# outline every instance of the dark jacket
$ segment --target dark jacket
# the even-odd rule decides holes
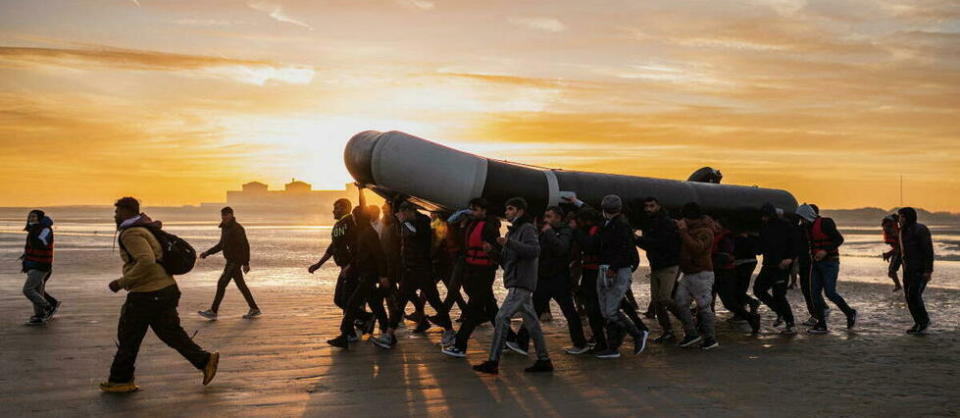
[[[414,219],[404,222],[400,224],[401,244],[401,258],[404,270],[424,270],[429,271],[433,268],[431,254],[433,233],[431,227],[431,222],[429,217],[418,212]]]
[[[625,218],[622,214],[618,214],[614,218],[605,221],[599,232],[599,253],[601,265],[609,265],[609,269],[616,270],[623,268],[629,267],[635,270],[639,265],[639,255],[634,241],[634,237],[632,229]]]
[[[796,240],[797,244],[796,249],[798,261],[801,266],[809,266],[812,262],[812,257],[810,253],[810,248],[809,231],[805,223],[802,222],[797,225]]]
[[[539,240],[540,249],[539,264],[539,277],[544,278],[553,278],[562,276],[565,281],[569,278],[570,271],[572,235],[571,229],[566,225],[553,228],[545,232],[540,233]]]
[[[326,253],[332,255],[337,266],[341,267],[345,267],[349,265],[353,258],[353,249],[356,240],[355,233],[355,221],[350,213],[337,220],[331,232],[331,243],[328,247]]]
[[[384,253],[387,270],[387,276],[392,280],[398,280],[402,266],[401,255],[401,244],[399,224],[395,217],[383,223],[379,238],[380,238],[380,243]]]
[[[796,245],[797,241],[796,235],[798,230],[787,221],[781,218],[771,218],[762,228],[760,234],[760,246],[763,257],[763,266],[774,266],[779,265],[785,259],[793,259],[797,253]]]
[[[227,262],[243,265],[248,265],[250,260],[250,250],[244,227],[235,220],[228,223],[222,223],[218,226],[221,230],[221,236],[219,242],[211,248],[206,251],[206,255],[212,255],[222,251]]]
[[[714,241],[714,245],[712,251],[712,263],[715,271],[727,270],[735,268],[735,259],[734,255],[735,251],[735,241],[730,231],[722,230],[719,234],[715,234]]]
[[[900,239],[903,258],[904,272],[905,279],[910,274],[932,273],[934,266],[934,253],[931,234],[929,230],[924,224],[914,223],[904,225],[900,232]]]
[[[738,235],[734,239],[734,257],[738,265],[750,263],[751,261],[756,262],[756,256],[761,254],[759,239],[756,235],[749,234],[745,236]]]
[[[52,228],[53,220],[47,216],[43,216],[37,224],[31,225],[26,228],[28,233],[26,239],[22,264],[22,269],[24,273],[30,270],[50,271],[53,263],[54,237]]]
[[[714,243],[713,223],[704,217],[704,218],[693,220],[686,220],[687,226],[687,230],[679,232],[681,243],[681,250],[679,262],[680,271],[686,274],[692,274],[707,271],[713,271],[712,254],[713,243]]]
[[[353,260],[351,266],[361,277],[388,277],[387,257],[384,252],[378,235],[375,229],[370,226],[358,226],[355,231],[356,235],[356,242]]]
[[[573,232],[573,239],[577,248],[580,252],[581,262],[581,268],[588,271],[596,271],[596,267],[588,267],[588,264],[596,264],[599,259],[599,254],[600,250],[599,243],[599,234],[591,235],[589,231],[592,226],[586,229],[581,227]]]
[[[645,251],[652,271],[679,265],[680,240],[676,224],[665,212],[661,211],[648,220],[642,229],[644,235],[636,239],[636,245]]]
[[[504,270],[503,278],[504,288],[520,288],[535,292],[538,278],[538,259],[540,252],[540,248],[537,231],[528,217],[524,216],[515,220],[508,230],[506,243],[501,251],[501,264]]]

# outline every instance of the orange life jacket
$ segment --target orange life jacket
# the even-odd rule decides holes
[[[487,252],[483,248],[483,230],[487,221],[478,221],[467,234],[466,251],[466,255],[465,260],[467,264],[484,267],[488,267],[494,265],[493,261]]]

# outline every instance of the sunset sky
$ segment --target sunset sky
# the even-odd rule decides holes
[[[244,1],[203,0],[32,1],[0,0],[0,206],[110,204],[117,196],[134,194],[148,205],[175,205],[224,200],[224,191],[256,179],[277,188],[294,176],[322,188],[340,187],[350,179],[342,163],[343,146],[353,133],[368,129],[399,130],[487,156],[552,167],[683,179],[699,167],[710,165],[725,173],[724,182],[788,189],[799,199],[832,208],[899,205],[898,178],[904,177],[904,204],[960,213],[960,1],[863,0],[635,1],[258,0]]]

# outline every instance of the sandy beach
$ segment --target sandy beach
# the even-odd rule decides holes
[[[235,287],[229,287],[219,321],[208,322],[195,314],[211,301],[223,259],[210,258],[179,280],[183,294],[180,310],[183,326],[205,348],[222,352],[219,375],[209,387],[200,386],[200,373],[148,332],[138,362],[137,379],[141,392],[119,396],[99,393],[96,384],[105,378],[114,352],[116,323],[124,295],[109,293],[105,284],[119,274],[119,259],[112,248],[109,230],[91,233],[102,226],[61,225],[59,253],[49,291],[65,303],[60,315],[45,327],[23,326],[31,308],[20,292],[23,280],[14,261],[21,236],[12,231],[2,235],[3,253],[10,262],[0,277],[0,416],[94,416],[134,414],[138,416],[424,416],[602,416],[635,415],[674,416],[887,416],[960,415],[960,389],[955,385],[960,374],[960,287],[960,262],[940,261],[933,282],[925,295],[933,320],[930,336],[914,337],[903,333],[912,324],[900,293],[891,293],[892,286],[883,276],[886,266],[876,258],[846,257],[842,265],[840,291],[860,313],[860,325],[849,333],[835,314],[830,335],[783,337],[772,326],[773,315],[764,307],[764,332],[754,337],[724,321],[730,314],[718,307],[718,349],[708,352],[651,344],[643,354],[611,360],[566,355],[561,350],[570,344],[561,313],[553,306],[555,320],[545,324],[548,345],[557,369],[552,375],[527,375],[521,370],[533,360],[506,353],[498,377],[476,375],[468,365],[484,361],[492,334],[489,325],[477,329],[466,360],[446,358],[439,351],[439,329],[420,337],[401,328],[398,348],[387,353],[363,341],[347,352],[327,346],[325,340],[336,335],[341,312],[331,303],[335,269],[328,265],[312,276],[303,270],[325,246],[328,228],[248,228],[256,252],[248,282],[265,314],[257,320],[242,320],[246,307]],[[170,225],[170,229],[189,237],[199,249],[216,241],[216,226]],[[647,268],[643,267],[636,273],[633,287],[641,304],[648,302]],[[789,294],[798,321],[805,319],[799,290]],[[654,321],[646,321],[655,336],[660,332]],[[495,285],[500,298],[504,293],[499,281]]]

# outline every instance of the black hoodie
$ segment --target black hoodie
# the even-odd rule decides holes
[[[222,250],[225,259],[229,263],[244,265],[248,265],[250,260],[250,247],[243,226],[235,220],[228,222],[222,222],[219,226],[221,233],[220,241],[214,246],[205,252],[208,255],[214,255]]]
[[[916,212],[909,208],[900,211],[900,215],[904,218],[904,223],[900,232],[901,252],[902,250],[905,277],[910,274],[933,273],[934,253],[931,234],[929,230],[925,225],[917,223],[917,216]]]
[[[636,245],[645,251],[652,271],[679,265],[681,242],[676,222],[667,215],[663,210],[649,218],[642,229],[644,234],[636,240]]]

